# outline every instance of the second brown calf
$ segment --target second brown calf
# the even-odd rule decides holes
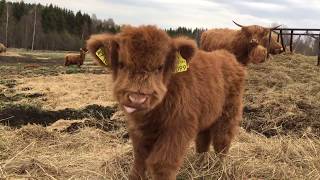
[[[277,36],[276,34],[272,32],[271,40],[270,42],[269,53],[274,55],[279,54],[283,52],[284,52],[284,51],[281,44],[278,42],[277,41]],[[269,37],[264,37],[261,42],[264,47],[267,47],[269,43]]]
[[[80,48],[80,54],[67,54],[65,57],[65,64],[63,65],[67,66],[72,65],[77,65],[79,68],[82,64],[83,66],[83,63],[85,59],[85,55],[87,52],[87,50],[85,49]]]
[[[4,44],[0,43],[0,53],[2,53],[6,52],[6,46],[5,48]]]

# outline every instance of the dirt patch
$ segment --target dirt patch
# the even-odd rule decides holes
[[[28,94],[24,94],[25,97],[28,98],[37,98],[45,96],[45,94],[41,93],[32,93]]]
[[[5,94],[1,93],[0,94],[0,101],[5,102],[9,102],[18,101],[24,98],[23,97],[21,94],[17,94],[13,96],[6,96]]]
[[[26,94],[22,93],[18,93],[13,95],[7,95],[4,93],[0,93],[0,101],[7,102],[9,102],[20,101],[20,100],[28,98],[29,99],[44,97],[45,95],[46,94],[38,93],[30,93]]]
[[[123,140],[123,142],[128,142],[129,138],[129,135],[126,129],[125,124],[125,120],[123,119],[120,121],[116,121],[112,120],[112,116],[110,119],[105,119],[101,120],[97,119],[91,119],[75,120],[69,121],[71,120],[64,120],[62,119],[55,122],[49,126],[45,127],[50,131],[53,131],[61,133],[67,133],[71,134],[78,133],[84,128],[91,127],[95,128],[100,129],[106,132],[111,132],[118,138]]]
[[[74,109],[68,108],[56,111],[43,110],[41,108],[28,105],[9,105],[0,111],[0,123],[13,127],[21,127],[28,124],[38,124],[46,126],[51,124],[55,122],[60,119],[78,119],[91,118],[97,120],[109,119],[115,111],[116,107],[105,107],[98,105],[89,105],[82,109]]]
[[[14,64],[12,65],[20,63],[27,67],[32,67],[31,65],[37,66],[59,65],[63,65],[64,61],[61,59],[34,59],[31,57],[19,57],[3,56],[5,57],[1,57],[1,63],[7,65]]]
[[[14,88],[17,84],[17,80],[11,79],[2,79],[1,81],[0,79],[0,84],[1,84],[7,87],[8,88]]]

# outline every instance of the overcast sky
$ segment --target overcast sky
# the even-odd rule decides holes
[[[116,24],[130,24],[134,25],[147,24],[154,24],[164,28],[183,26],[195,28],[200,27],[210,28],[217,27],[224,27],[235,28],[232,19],[243,25],[257,24],[269,27],[271,23],[285,24],[289,27],[320,28],[320,0],[230,0],[24,0],[24,2],[31,3],[40,3],[45,5],[50,3],[76,11],[80,10],[91,15],[96,14],[99,19],[104,19],[113,18]]]

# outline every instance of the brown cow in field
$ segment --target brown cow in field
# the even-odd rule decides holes
[[[5,48],[4,44],[0,43],[0,53],[6,52],[6,46]]]
[[[94,36],[88,40],[87,44],[89,51],[99,61],[103,60],[100,64],[110,65],[112,69],[114,85],[113,93],[120,107],[126,112],[129,135],[132,140],[134,152],[134,164],[129,177],[130,180],[147,179],[145,172],[149,171],[153,180],[174,180],[191,141],[196,140],[196,149],[198,153],[207,152],[211,143],[216,152],[223,154],[227,153],[231,142],[236,133],[242,118],[242,101],[244,88],[245,74],[244,67],[238,63],[234,55],[225,50],[219,50],[211,52],[205,52],[197,49],[196,44],[193,40],[181,37],[173,39],[164,31],[154,26],[124,27],[119,34],[113,36],[107,35]]]
[[[242,26],[236,23],[237,25],[241,26],[241,30],[223,29],[212,29],[202,33],[200,43],[200,48],[206,51],[211,51],[219,49],[225,49],[233,53],[236,57],[238,61],[244,65],[246,65],[249,63],[260,63],[265,61],[267,54],[266,52],[267,48],[266,44],[261,42],[266,38],[268,38],[269,33],[272,28],[266,28],[259,26],[255,25],[249,26]],[[249,56],[253,54],[257,54],[263,56],[261,57]],[[260,53],[253,53],[250,51],[255,51]],[[265,49],[264,51],[262,48],[263,46]],[[257,45],[261,45],[260,47]]]
[[[65,66],[74,65],[78,65],[79,68],[82,64],[83,66],[84,58],[85,60],[85,55],[88,51],[88,50],[84,48],[85,49],[80,48],[80,54],[67,54],[65,57],[65,64],[64,64]]]

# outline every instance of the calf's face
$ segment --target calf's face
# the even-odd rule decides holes
[[[248,48],[248,54],[250,62],[257,64],[261,63],[265,61],[267,57],[267,46],[265,43],[265,39],[268,39],[268,35],[270,31],[268,28],[265,28],[260,26],[254,25],[250,25],[252,26],[243,26],[241,29],[241,33],[243,33],[247,42],[245,42],[249,45]]]
[[[273,54],[281,54],[283,51],[284,53],[284,51],[281,44],[277,42],[277,41],[273,39],[271,42],[270,47],[270,53]]]
[[[249,59],[251,63],[257,64],[265,62],[267,57],[267,49],[264,47],[260,45],[257,46],[253,48],[252,49],[249,54]]]
[[[113,71],[114,87],[114,95],[122,108],[129,114],[143,114],[149,112],[162,102],[168,90],[167,88],[170,80],[175,75],[175,70],[177,63],[177,54],[179,53],[188,63],[194,54],[196,46],[194,41],[188,40],[183,38],[173,39],[168,36],[165,32],[153,26],[142,26],[140,27],[126,27],[119,34],[95,41],[90,39],[95,39],[94,35],[88,40],[88,48],[91,53],[94,54],[98,48],[102,48]],[[97,61],[102,59],[96,56]]]
[[[273,35],[270,40],[270,44],[269,51],[270,54],[279,54],[283,52],[283,50],[282,46],[279,42],[278,43],[276,39],[277,37]],[[262,41],[262,45],[267,48],[269,44],[269,36],[266,36]]]

